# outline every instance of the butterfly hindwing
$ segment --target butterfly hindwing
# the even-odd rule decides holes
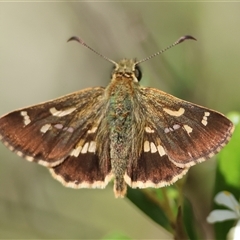
[[[161,187],[169,185],[173,183],[183,176],[188,170],[188,168],[182,168],[178,167],[173,163],[169,160],[168,156],[163,147],[160,139],[153,127],[149,125],[145,127],[144,140],[142,146],[142,151],[140,156],[136,164],[129,165],[125,179],[130,186],[134,188],[139,187],[137,188],[156,187]]]
[[[64,160],[73,149],[76,144],[83,135],[97,123],[100,116],[101,109],[103,104],[102,97],[104,90],[103,88],[92,88],[84,90],[50,101],[30,107],[18,110],[15,111],[4,116],[0,119],[0,138],[9,149],[16,152],[20,156],[24,157],[30,161],[35,161],[46,166],[55,166]]]
[[[104,188],[111,179],[112,178],[111,169],[110,158],[108,153],[108,157],[100,160],[98,155],[96,137],[98,130],[99,129],[94,127],[93,130],[89,129],[86,133],[75,146],[66,159],[60,164],[50,170],[54,178],[60,181],[64,185],[68,187],[77,188]]]

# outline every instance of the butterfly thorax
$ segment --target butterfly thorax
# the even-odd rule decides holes
[[[137,127],[137,122],[134,115],[134,110],[136,110],[134,106],[136,103],[136,93],[138,90],[139,86],[137,78],[135,75],[135,71],[134,60],[122,60],[116,67],[113,73],[112,80],[109,86],[107,87],[106,92],[108,100],[107,119],[107,125],[109,126],[110,152],[110,156],[113,174],[115,175],[115,194],[121,196],[125,195],[126,189],[126,185],[124,181],[124,175],[130,160],[130,162],[134,161],[135,156],[132,155],[134,150],[134,146],[137,144],[134,142],[139,140],[134,137],[134,132]]]

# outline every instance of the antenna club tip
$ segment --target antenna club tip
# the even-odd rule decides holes
[[[189,39],[197,41],[197,39],[190,35],[186,35],[181,37],[180,37],[178,41],[178,43],[180,43],[186,40],[190,40]]]
[[[74,36],[70,38],[66,41],[68,42],[72,41],[76,41],[80,43],[80,44],[84,44],[84,41],[80,38],[76,36]]]

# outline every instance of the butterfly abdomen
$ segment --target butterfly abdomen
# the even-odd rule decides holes
[[[134,119],[134,111],[133,107],[134,105],[133,101],[134,95],[134,82],[130,78],[122,77],[117,78],[112,82],[106,90],[109,98],[107,113],[107,124],[109,127],[110,151],[110,156],[112,171],[115,177],[115,187],[114,187],[116,196],[123,196],[126,191],[126,185],[124,179],[124,175],[126,171],[129,161],[132,157],[131,155],[134,141],[132,131],[135,122]]]

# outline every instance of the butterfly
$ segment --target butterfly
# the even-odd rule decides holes
[[[182,37],[165,49],[139,61],[131,59],[124,59],[117,63],[96,52],[78,37],[68,39],[77,41],[107,60],[113,63],[114,67],[110,83],[106,88],[100,87],[89,88],[43,103],[11,112],[0,118],[0,140],[12,151],[31,162],[36,162],[48,168],[54,178],[61,182],[65,186],[73,188],[104,188],[114,178],[114,192],[116,197],[125,197],[128,185],[133,188],[142,188],[153,187],[158,188],[170,185],[186,174],[190,167],[212,157],[224,147],[230,139],[234,129],[232,122],[219,112],[185,101],[154,88],[140,86],[141,74],[139,64],[188,39],[196,39],[188,35]]]

